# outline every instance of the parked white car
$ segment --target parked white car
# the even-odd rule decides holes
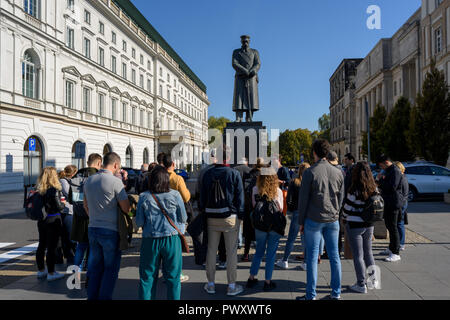
[[[415,162],[417,163],[404,164],[406,169],[405,173],[409,183],[409,201],[412,201],[416,199],[420,196],[439,196],[445,193],[447,193],[450,188],[450,169],[427,162]]]

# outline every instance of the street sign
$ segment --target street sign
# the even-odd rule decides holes
[[[29,151],[36,151],[36,139],[34,138],[30,138],[29,141]]]

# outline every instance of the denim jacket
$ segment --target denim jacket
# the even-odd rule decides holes
[[[142,237],[147,238],[159,238],[177,235],[178,233],[170,224],[153,198],[151,193],[147,191],[141,194],[138,202],[136,216],[136,225],[143,228],[143,232]],[[184,232],[187,219],[187,215],[183,201],[179,192],[171,189],[170,192],[166,193],[154,194],[163,208],[181,232]]]

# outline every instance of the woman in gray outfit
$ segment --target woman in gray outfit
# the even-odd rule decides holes
[[[351,247],[357,279],[357,283],[349,288],[351,290],[360,293],[367,293],[367,289],[373,289],[379,287],[379,282],[372,276],[366,280],[366,270],[370,267],[374,268],[375,264],[372,251],[372,240],[374,229],[373,223],[367,223],[361,218],[361,214],[369,198],[378,190],[369,166],[367,162],[358,162],[355,166],[352,172],[352,183],[348,191],[346,199],[344,203],[343,216]]]

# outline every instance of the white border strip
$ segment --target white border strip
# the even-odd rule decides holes
[[[37,248],[39,243],[36,243],[20,248],[1,254],[0,255],[0,264],[2,264],[10,260],[15,259],[23,255],[34,252]]]

